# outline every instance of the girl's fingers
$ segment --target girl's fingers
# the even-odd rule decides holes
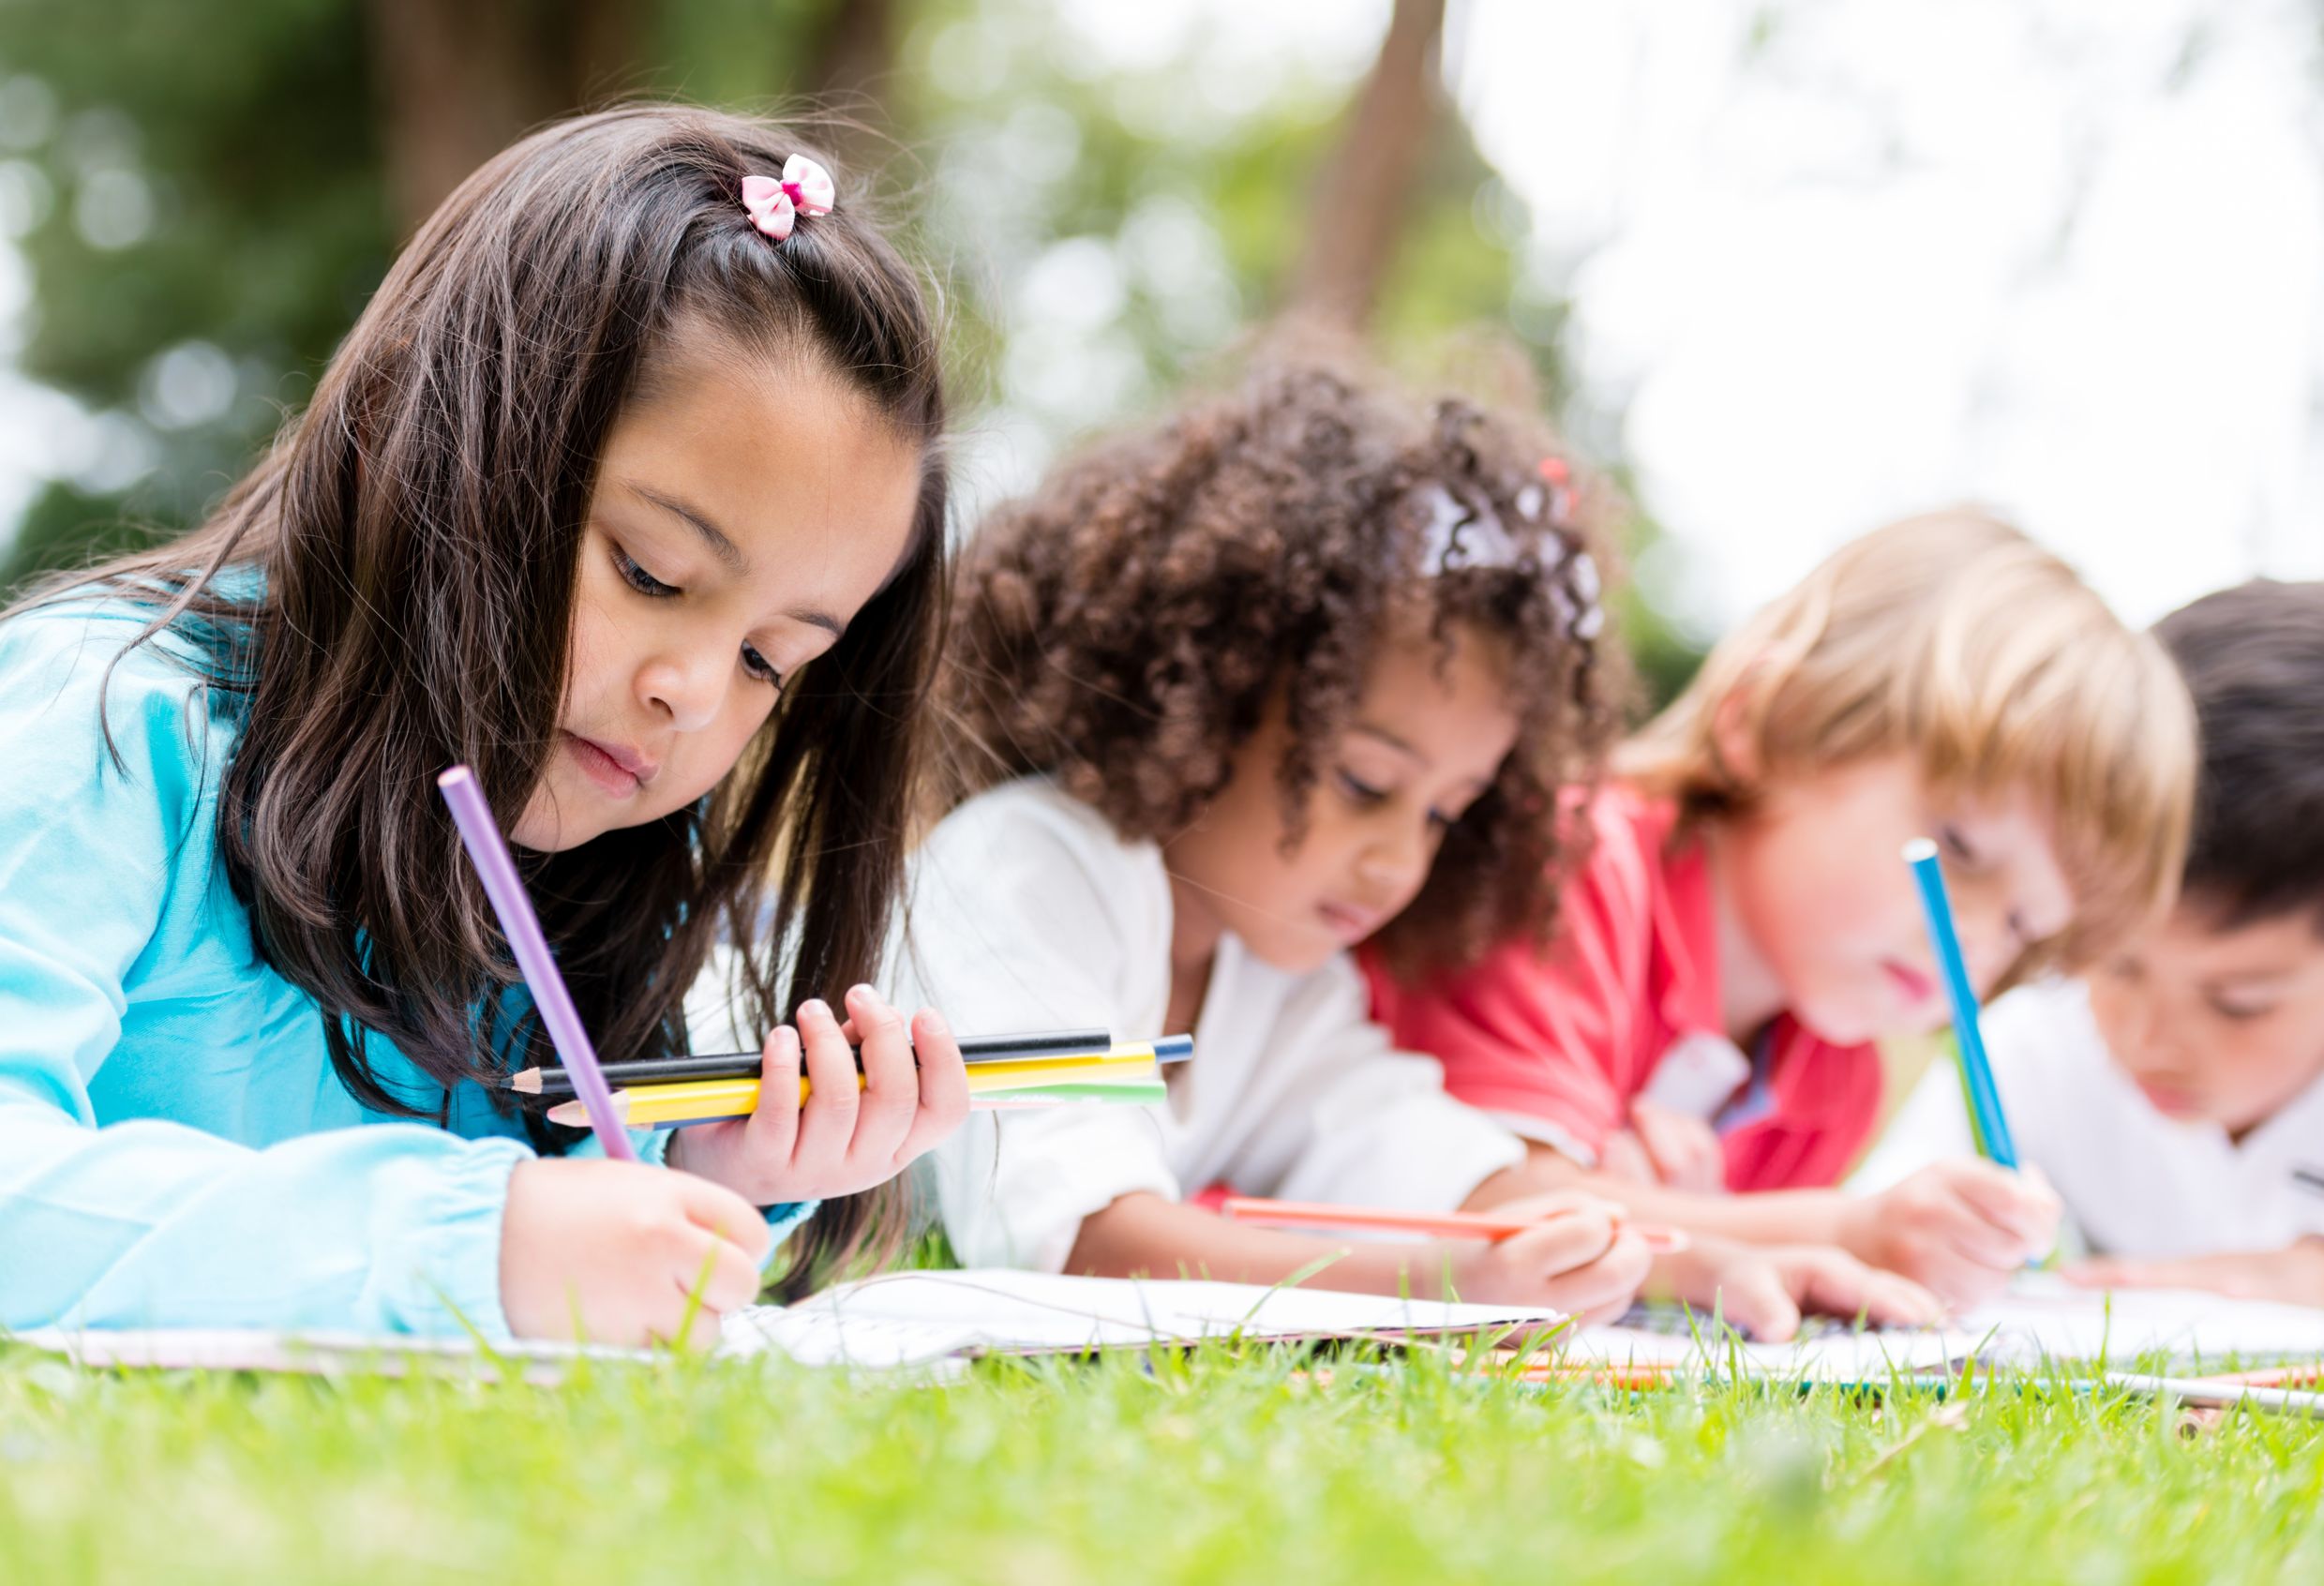
[[[1722,1319],[1757,1341],[1786,1342],[1797,1334],[1802,1314],[1774,1262],[1751,1250],[1725,1265],[1716,1288],[1717,1304]]]
[[[1903,1276],[1867,1266],[1838,1250],[1811,1247],[1791,1254],[1801,1307],[1847,1319],[1861,1313],[1873,1324],[1927,1325],[1942,1319],[1943,1308],[1931,1292]]]
[[[1509,1260],[1547,1279],[1573,1271],[1605,1255],[1615,1241],[1616,1226],[1612,1219],[1599,1211],[1579,1211],[1542,1221],[1539,1225],[1502,1240],[1499,1247]]]
[[[1953,1309],[1968,1309],[1984,1301],[2006,1284],[2007,1272],[1966,1261],[1949,1252],[1938,1252],[1924,1264],[1924,1270],[1911,1275]]]
[[[706,1347],[717,1341],[721,1318],[755,1301],[762,1279],[757,1267],[731,1242],[703,1230],[679,1255],[679,1264],[671,1273],[671,1295],[665,1304],[667,1322],[651,1329],[663,1341]],[[682,1339],[677,1337],[689,1310],[695,1312]]]
[[[2041,1243],[2054,1229],[2061,1207],[2055,1192],[2035,1169],[2021,1173],[1981,1161],[1954,1164],[1946,1181],[1956,1197],[1987,1225],[2005,1231],[2026,1245]]]
[[[1845,1313],[1853,1316],[1859,1309],[1872,1324],[1882,1325],[1933,1326],[1943,1320],[1946,1310],[1941,1300],[1925,1287],[1901,1275],[1874,1270],[1861,1290],[1860,1304]]]
[[[1570,1277],[1572,1307],[1592,1323],[1611,1322],[1628,1309],[1649,1271],[1654,1257],[1643,1240],[1630,1232],[1618,1232],[1603,1255]]]
[[[723,1316],[756,1302],[766,1278],[760,1266],[734,1244],[721,1238],[712,1252],[711,1276],[704,1287],[704,1304]]]
[[[754,1271],[768,1253],[773,1238],[762,1214],[741,1195],[727,1187],[687,1173],[670,1175],[682,1196],[682,1205],[688,1221],[739,1251],[752,1265]]]
[[[918,1055],[918,1109],[909,1130],[896,1153],[895,1162],[900,1169],[955,1131],[967,1117],[971,1099],[966,1070],[956,1041],[941,1015],[932,1010],[921,1010],[912,1022],[913,1046]]]
[[[828,1172],[844,1160],[855,1131],[861,1100],[854,1055],[829,1006],[818,998],[801,1004],[797,1019],[811,1091],[802,1112],[793,1162],[810,1172]]]
[[[701,1257],[684,1288],[690,1296],[698,1281],[703,1308],[722,1316],[755,1301],[764,1278],[759,1268],[734,1243],[724,1238],[707,1239]]]
[[[2010,1230],[1997,1226],[1962,1208],[1956,1208],[1936,1234],[1960,1261],[1995,1272],[2008,1273],[2023,1264],[2032,1252],[2026,1239]]]
[[[797,1031],[788,1025],[779,1027],[768,1037],[762,1054],[761,1086],[758,1101],[746,1125],[749,1152],[757,1161],[787,1165],[796,1148],[801,1119],[800,1081],[802,1070],[802,1050]]]
[[[919,1106],[920,1084],[915,1070],[915,1055],[902,1016],[867,985],[857,985],[847,995],[852,1024],[859,1032],[864,1089],[850,1149],[866,1162],[888,1163],[908,1134]]]

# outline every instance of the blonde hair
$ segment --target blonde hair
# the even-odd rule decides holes
[[[1616,771],[1646,792],[1677,799],[1689,818],[1747,811],[1766,784],[1880,754],[1913,752],[1932,790],[1957,796],[2031,795],[2047,817],[2060,862],[2075,891],[2075,922],[2058,940],[2038,944],[2011,978],[2051,962],[2077,968],[2169,905],[2181,874],[2194,795],[2196,741],[2193,710],[2176,669],[2156,639],[2125,627],[2068,565],[1994,516],[1965,508],[1915,516],[1854,540],[1717,645],[1687,689],[1617,753]],[[1718,748],[1720,718],[1750,744],[1750,779],[1729,765]]]

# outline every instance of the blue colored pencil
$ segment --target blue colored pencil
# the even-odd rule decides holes
[[[1922,837],[1906,844],[1902,854],[1915,875],[1930,936],[1950,1003],[1959,1062],[1970,1101],[1973,1128],[1984,1154],[1998,1165],[2015,1170],[2019,1163],[1982,1038],[1976,995],[1970,980],[1942,872],[1937,845]]]

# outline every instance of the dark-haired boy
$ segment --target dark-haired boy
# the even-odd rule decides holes
[[[2187,678],[2203,736],[2196,828],[2180,903],[2170,915],[2082,980],[2031,986],[1999,1001],[1985,1023],[1997,1079],[2020,1157],[2048,1175],[2094,1254],[2069,1275],[2107,1286],[2174,1286],[2324,1306],[2324,584],[2255,581],[2202,598],[2164,619],[2155,630]],[[1972,1152],[1957,1075],[1944,1063],[1927,1075],[1854,1182],[1877,1190],[1935,1159]]]

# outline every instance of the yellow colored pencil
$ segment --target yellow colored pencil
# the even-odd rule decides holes
[[[1154,1042],[1119,1044],[1105,1055],[977,1064],[967,1070],[971,1097],[1004,1096],[1011,1091],[1070,1084],[1150,1083],[1159,1076]],[[754,1078],[634,1086],[616,1094],[616,1105],[627,1126],[643,1128],[675,1120],[694,1121],[748,1115],[757,1109],[762,1082]],[[547,1110],[550,1120],[562,1123],[577,1103],[567,1102]],[[799,1095],[802,1104],[811,1092],[810,1080],[802,1075]],[[857,1075],[859,1087],[865,1084],[864,1076]]]

